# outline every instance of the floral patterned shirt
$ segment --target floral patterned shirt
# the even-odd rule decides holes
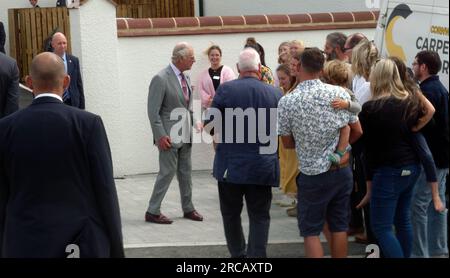
[[[261,65],[261,81],[262,81],[270,85],[274,85],[274,79],[273,74],[270,68],[265,66]]]
[[[323,83],[318,79],[303,81],[295,88],[293,92],[282,97],[279,103],[278,110],[278,134],[281,136],[291,135],[294,137],[296,150],[299,163],[299,169],[303,174],[310,175],[317,175],[325,172],[329,170],[331,163],[328,159],[329,155],[335,152],[339,139],[340,129],[349,123],[353,123],[358,121],[357,115],[343,109],[338,110],[331,107],[331,102],[336,98],[340,98],[346,100],[350,100],[350,96],[343,88]]]

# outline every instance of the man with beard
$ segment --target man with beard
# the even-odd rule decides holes
[[[348,62],[348,58],[345,54],[344,46],[347,39],[346,35],[340,32],[334,32],[329,34],[328,34],[326,38],[326,42],[324,48],[324,53],[326,54],[327,60],[328,61],[330,61],[336,59],[346,62]]]

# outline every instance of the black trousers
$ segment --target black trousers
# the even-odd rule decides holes
[[[266,251],[270,224],[270,210],[272,195],[271,186],[267,185],[259,185],[237,184],[222,182],[218,182],[218,187],[221,213],[222,215],[227,246],[232,257],[236,258],[241,257],[267,257]],[[242,226],[241,215],[244,197],[245,198],[249,220],[249,226],[248,245],[246,251],[246,244]]]
[[[363,222],[366,230],[367,239],[369,243],[375,243],[376,241],[371,228],[370,221],[370,205],[368,204],[362,209],[356,209],[356,207],[365,195],[367,191],[366,188],[366,179],[364,163],[364,158],[362,142],[360,140],[352,145],[353,170],[354,184],[354,189],[351,195],[352,218],[350,226],[355,228],[362,227]]]

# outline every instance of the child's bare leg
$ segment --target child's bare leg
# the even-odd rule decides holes
[[[337,148],[335,152],[329,156],[329,160],[334,164],[339,164],[341,158],[345,153],[346,152],[349,145],[350,128],[348,124],[340,129],[340,133],[339,140]]]

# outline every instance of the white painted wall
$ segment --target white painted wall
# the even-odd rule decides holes
[[[323,47],[326,35],[332,31],[309,31],[307,32],[284,32],[276,33],[272,32],[248,34],[238,34],[183,36],[142,37],[130,38],[119,38],[119,66],[120,84],[122,104],[121,125],[123,129],[124,140],[120,147],[126,150],[119,160],[122,164],[124,173],[129,174],[154,172],[158,171],[158,153],[156,147],[152,146],[152,136],[149,122],[147,116],[147,103],[148,87],[152,77],[160,70],[168,65],[173,47],[178,41],[187,41],[193,45],[197,61],[190,72],[191,78],[194,82],[198,73],[209,66],[206,55],[202,53],[212,42],[221,45],[223,52],[223,63],[235,69],[237,58],[248,36],[254,36],[264,46],[266,53],[266,62],[274,72],[277,64],[277,51],[279,43],[286,40],[301,39],[309,46]],[[194,145],[193,154],[193,169],[211,169],[214,154],[210,145]],[[365,29],[353,30],[342,30],[346,35],[359,31],[364,33],[371,39],[374,35],[374,29]]]
[[[309,13],[331,12],[361,11],[378,10],[380,0],[347,0],[343,1],[329,0],[251,0],[247,1],[237,0],[203,0],[204,6],[204,16],[247,15],[274,14],[286,14]],[[196,5],[198,6],[198,0],[196,0]]]
[[[70,9],[70,19],[72,42],[72,50],[73,54],[79,57],[83,79],[86,104],[86,110],[93,112],[101,116],[105,125],[111,148],[115,174],[122,175],[126,173],[121,160],[124,152],[122,133],[123,131],[121,117],[123,105],[122,104],[122,96],[119,86],[118,39],[117,35],[116,18],[116,11],[115,6],[106,0],[87,1],[80,9]]]
[[[220,45],[223,50],[223,63],[234,68],[239,54],[248,36],[254,36],[265,48],[268,66],[276,70],[278,44],[286,40],[301,39],[309,46],[317,46],[322,48],[327,34],[332,31],[283,32],[274,32],[247,34],[203,35],[117,38],[115,8],[108,0],[90,0],[79,9],[70,10],[72,45],[73,54],[80,58],[84,84],[87,110],[100,115],[104,122],[108,135],[113,157],[115,176],[154,172],[158,172],[158,152],[152,141],[152,135],[147,115],[147,101],[148,87],[152,77],[160,70],[168,65],[173,47],[178,41],[186,41],[192,44],[196,52],[196,62],[191,72],[191,77],[194,85],[198,73],[209,66],[206,55],[202,53],[212,42]],[[193,169],[211,169],[214,153],[211,145],[195,144],[193,150]],[[7,8],[17,8],[17,0],[0,0],[0,20],[7,23]],[[366,34],[369,38],[373,38],[374,29],[342,30],[348,34],[358,31]]]

